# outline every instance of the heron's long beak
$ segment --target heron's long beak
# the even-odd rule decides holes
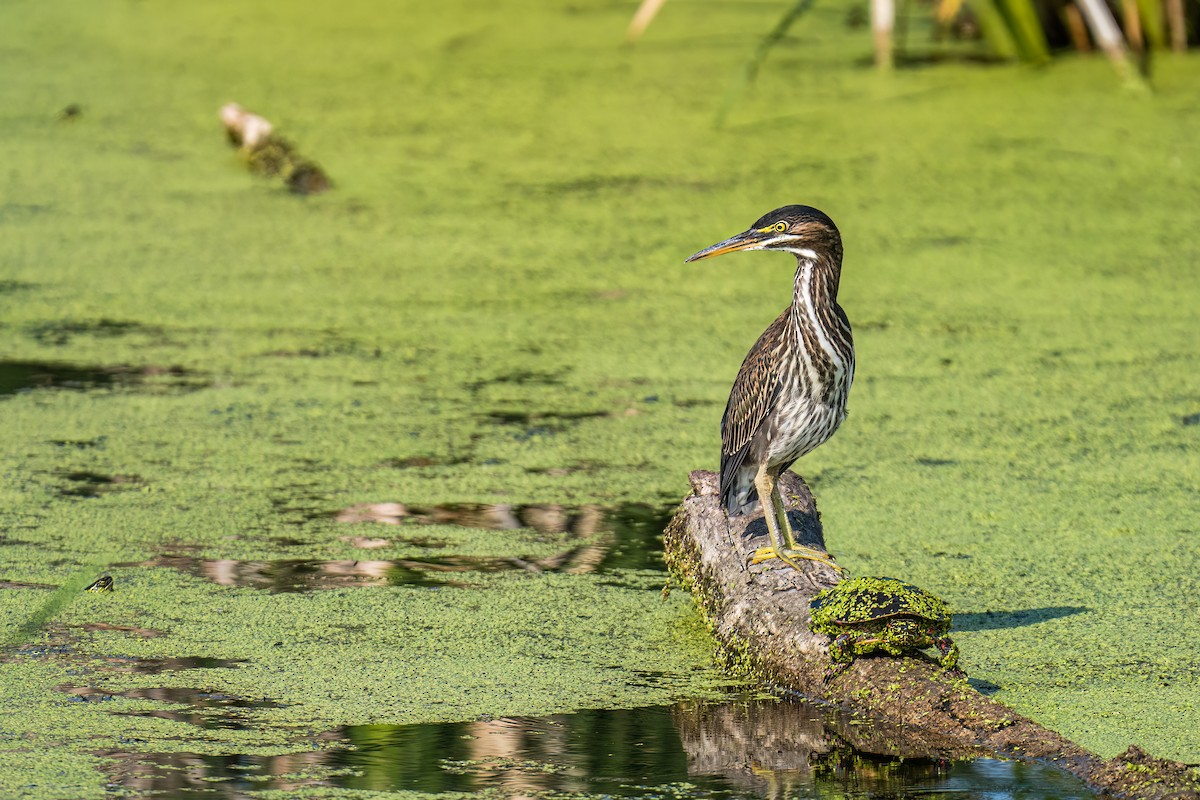
[[[704,249],[694,254],[685,260],[685,263],[696,261],[736,251],[760,249],[765,240],[771,237],[757,230],[748,230]]]

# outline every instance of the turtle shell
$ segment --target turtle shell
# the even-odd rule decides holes
[[[944,601],[924,589],[898,579],[883,577],[860,577],[843,581],[832,588],[818,593],[809,604],[814,623],[847,626],[902,616],[913,617],[948,626],[951,620],[950,608]]]

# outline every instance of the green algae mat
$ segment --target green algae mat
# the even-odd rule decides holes
[[[725,696],[733,682],[711,664],[711,642],[684,592],[662,599],[654,536],[692,470],[716,465],[723,400],[746,348],[789,300],[791,259],[762,253],[684,267],[683,258],[787,202],[816,205],[837,220],[847,245],[841,299],[855,329],[859,365],[846,425],[800,465],[820,502],[830,547],[854,574],[903,576],[951,602],[963,666],[980,689],[1107,757],[1135,742],[1158,756],[1199,763],[1200,386],[1196,131],[1200,122],[1200,61],[1192,56],[1156,60],[1152,95],[1125,94],[1102,61],[1065,59],[1045,70],[951,62],[879,77],[864,66],[870,41],[835,8],[818,8],[796,26],[718,131],[711,123],[725,88],[783,6],[671,2],[636,49],[618,45],[633,6],[600,2],[416,4],[15,0],[0,7],[0,149],[5,155],[0,207],[0,621],[0,785],[6,795],[96,797],[132,786],[122,769],[140,753],[287,753],[326,746],[337,728],[639,707]],[[267,117],[333,177],[332,191],[303,199],[248,173],[225,141],[216,112],[231,99]],[[114,576],[113,593],[79,591],[104,573]]]

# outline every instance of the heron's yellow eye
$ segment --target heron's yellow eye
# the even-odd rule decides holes
[[[788,228],[787,223],[783,221],[779,221],[772,225],[771,229],[777,232],[783,232]]]

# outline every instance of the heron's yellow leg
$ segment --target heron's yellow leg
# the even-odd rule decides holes
[[[847,570],[835,562],[829,554],[815,548],[798,544],[795,540],[795,535],[788,518],[784,504],[776,483],[773,501],[776,508],[787,548],[787,554],[792,557],[816,561],[827,565],[833,568],[841,574],[846,574]]]
[[[758,548],[754,553],[750,563],[755,564],[774,558],[778,558],[794,568],[799,569],[798,565],[786,556],[773,501],[775,489],[775,482],[772,476],[768,474],[764,468],[760,468],[755,478],[755,483],[764,513],[764,520],[767,526],[769,538],[771,542],[771,546]]]
[[[778,558],[795,569],[800,569],[793,559],[812,560],[829,566],[841,573],[846,573],[845,569],[832,560],[828,554],[814,548],[797,544],[778,487],[776,478],[769,474],[764,467],[760,469],[755,481],[772,545],[771,547],[757,548],[750,562],[756,564],[772,558]]]

